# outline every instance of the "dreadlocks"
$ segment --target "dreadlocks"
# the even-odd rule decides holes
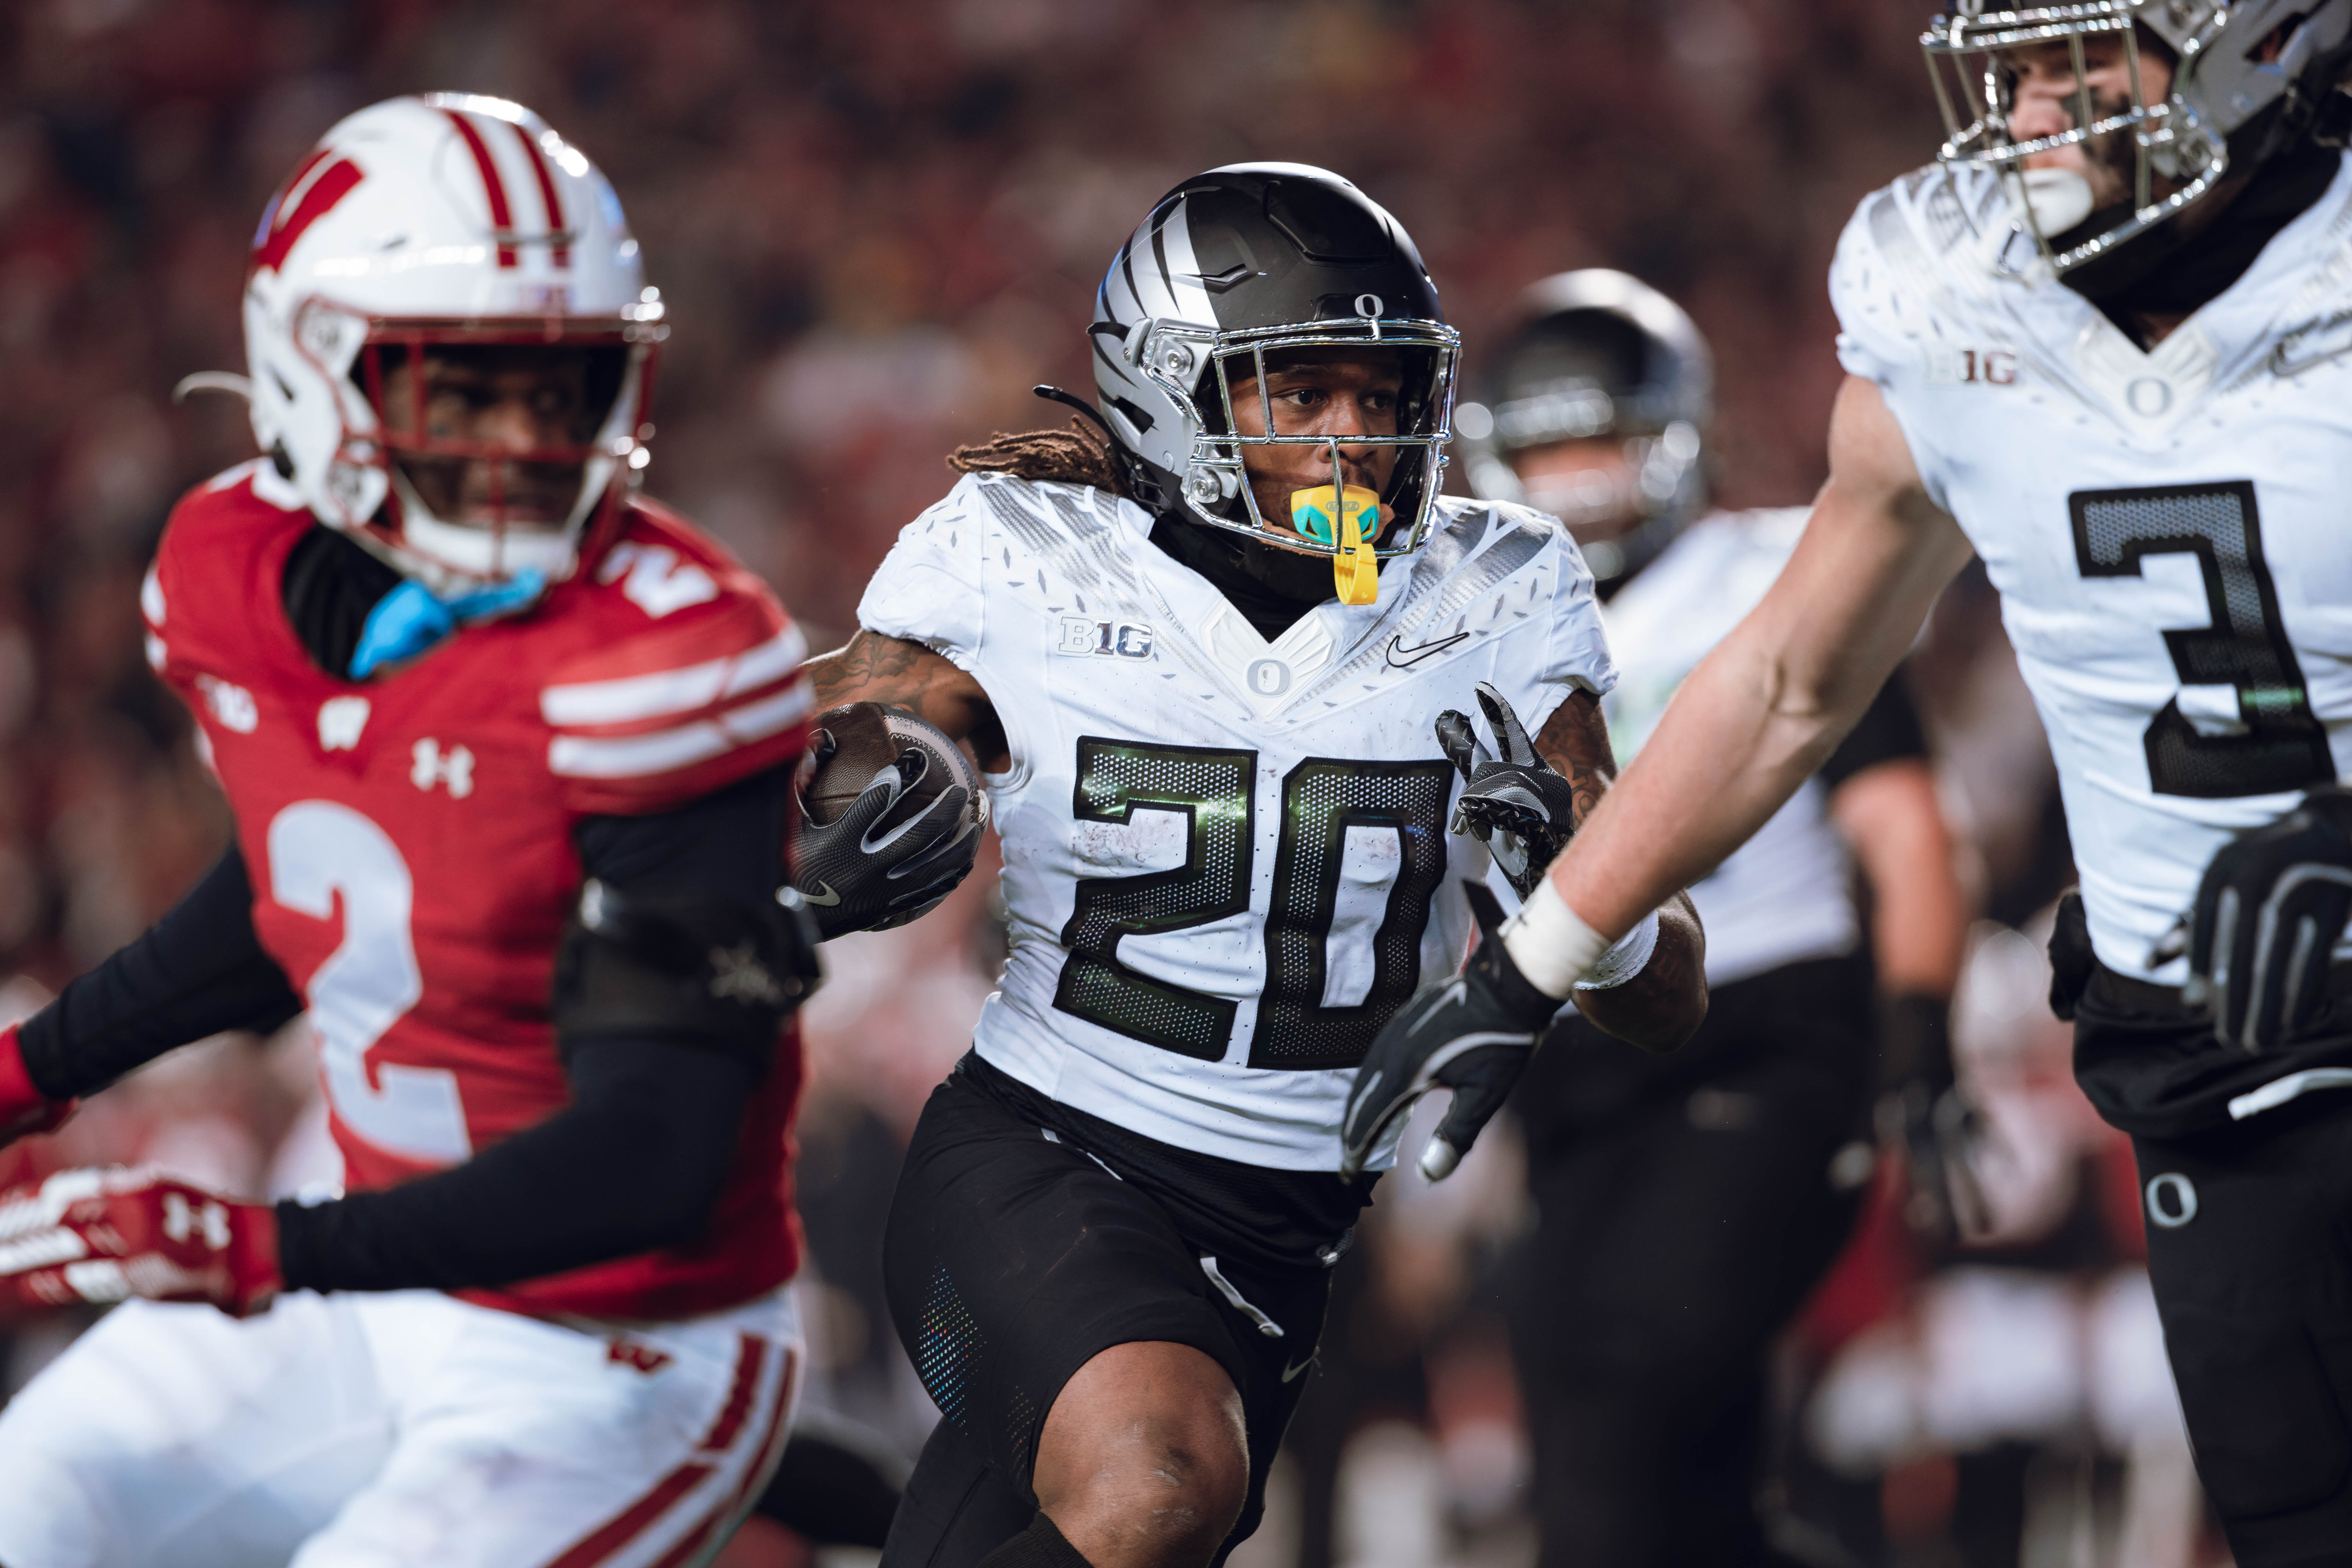
[[[1073,417],[1067,429],[1038,429],[1014,434],[994,432],[986,442],[959,447],[945,460],[959,472],[1003,472],[1027,479],[1092,486],[1119,496],[1128,494],[1103,434],[1082,418]]]

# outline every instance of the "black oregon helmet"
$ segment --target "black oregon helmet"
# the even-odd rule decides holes
[[[1665,296],[1625,273],[1596,268],[1558,274],[1529,288],[1518,300],[1517,321],[1481,381],[1483,402],[1465,403],[1458,412],[1472,489],[1484,499],[1524,502],[1560,517],[1578,540],[1597,579],[1604,583],[1629,575],[1655,556],[1706,503],[1703,447],[1713,413],[1713,370],[1710,351],[1687,315]],[[1523,481],[1513,463],[1518,453],[1560,442],[1600,437],[1622,438],[1633,477],[1629,487],[1589,476],[1549,489]]]
[[[1090,337],[1098,396],[1131,491],[1149,507],[1255,538],[1276,533],[1289,548],[1335,555],[1339,550],[1271,526],[1244,480],[1244,447],[1297,443],[1333,447],[1334,484],[1341,483],[1336,442],[1325,437],[1235,435],[1232,409],[1233,387],[1262,374],[1267,358],[1286,350],[1361,343],[1399,349],[1404,366],[1396,437],[1348,438],[1349,448],[1387,445],[1402,449],[1382,499],[1397,518],[1375,545],[1381,557],[1418,549],[1431,532],[1449,443],[1459,335],[1444,323],[1436,290],[1412,242],[1393,217],[1343,178],[1309,165],[1269,163],[1222,166],[1184,182],[1161,199],[1115,258],[1098,292]]]

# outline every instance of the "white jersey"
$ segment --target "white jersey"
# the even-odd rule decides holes
[[[1809,518],[1808,508],[1716,513],[1691,527],[1603,605],[1603,620],[1620,679],[1602,705],[1621,766],[1646,742],[1674,694],[1695,668],[1761,599],[1784,567]],[[1851,953],[1860,944],[1861,930],[1852,894],[1852,865],[1846,845],[1827,814],[1827,788],[1816,775],[1715,872],[1688,889],[1706,933],[1707,984],[1717,987],[1790,963]]]
[[[1429,546],[1384,563],[1375,605],[1321,604],[1269,645],[1208,581],[1154,547],[1144,509],[1091,488],[973,474],[906,528],[860,603],[862,626],[932,647],[979,680],[1004,728],[1012,765],[988,781],[1003,851],[1011,959],[975,1030],[981,1057],[1045,1095],[1163,1142],[1264,1167],[1335,1169],[1341,1116],[1354,1070],[1381,1024],[1420,986],[1452,974],[1474,926],[1460,884],[1486,874],[1485,848],[1446,831],[1458,777],[1438,751],[1433,725],[1446,708],[1475,711],[1474,682],[1493,681],[1534,730],[1574,687],[1604,693],[1613,680],[1585,564],[1563,528],[1528,509],[1445,499]]]
[[[2307,788],[2339,777],[2352,740],[2352,550],[2345,546],[2352,474],[2352,170],[2272,239],[2242,278],[2146,353],[2084,299],[2052,278],[2027,280],[1995,270],[2011,219],[1992,177],[1928,169],[1866,198],[1843,237],[1830,280],[1845,368],[1879,384],[1931,495],[1965,530],[2002,596],[2004,623],[2050,734],[2096,956],[2123,975],[2178,984],[2184,963],[2150,964],[2150,949],[2189,905],[2205,865],[2233,833],[2277,817]]]

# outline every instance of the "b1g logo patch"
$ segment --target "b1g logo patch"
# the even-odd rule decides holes
[[[2020,368],[2016,353],[2005,347],[1959,348],[1931,344],[1923,351],[1927,380],[1931,384],[1970,384],[2006,387],[2018,384]]]
[[[1090,619],[1077,616],[1063,616],[1059,623],[1059,636],[1055,650],[1059,655],[1072,657],[1099,656],[1142,659],[1151,658],[1155,633],[1150,625]]]

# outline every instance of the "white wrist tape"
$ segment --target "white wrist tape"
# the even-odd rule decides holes
[[[1540,883],[1520,910],[1501,927],[1500,935],[1516,968],[1540,991],[1556,999],[1566,1000],[1578,979],[1609,950],[1609,943],[1569,908],[1547,878]]]
[[[1633,978],[1647,965],[1656,945],[1659,921],[1654,910],[1613,945],[1569,909],[1548,878],[1499,933],[1519,973],[1544,994],[1565,1001],[1572,989],[1595,990],[1616,987]]]
[[[1575,984],[1579,991],[1602,990],[1621,985],[1637,976],[1648,963],[1655,947],[1659,928],[1658,914],[1654,910],[1609,950]]]

